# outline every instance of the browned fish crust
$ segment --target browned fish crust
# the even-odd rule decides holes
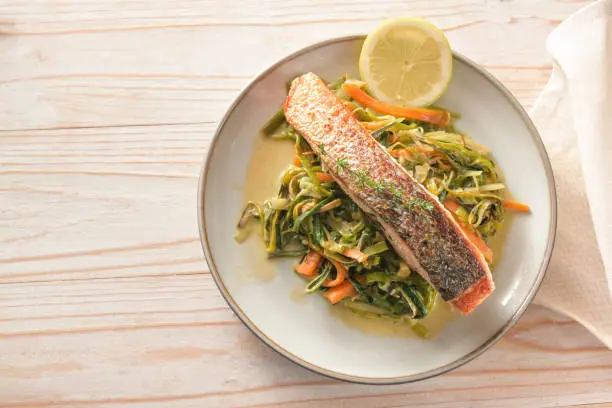
[[[350,110],[314,73],[308,73],[294,80],[284,106],[285,114],[288,121],[309,143],[312,149],[320,155],[322,163],[343,189],[363,210],[376,218],[381,224],[390,243],[406,263],[426,278],[438,291],[444,300],[452,303],[464,314],[469,313],[489,295],[494,288],[488,265],[480,251],[469,241],[450,213],[426,189],[413,179],[359,123]]]

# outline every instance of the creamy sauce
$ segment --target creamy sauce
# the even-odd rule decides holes
[[[246,182],[244,192],[245,204],[249,201],[263,202],[264,200],[277,195],[280,184],[280,176],[283,172],[291,163],[293,156],[294,143],[289,140],[279,140],[268,137],[260,136],[256,142],[254,151],[248,166]]]
[[[493,262],[491,265],[491,271],[494,275],[494,270],[500,263],[503,253],[504,244],[509,231],[510,226],[515,215],[515,211],[505,211],[502,224],[493,237],[488,240],[487,244],[493,253]],[[500,196],[505,200],[513,201],[514,197],[510,191],[506,188],[501,192]],[[506,183],[505,177],[501,168],[496,164],[495,169],[498,174],[500,182]]]
[[[293,288],[290,293],[291,300],[302,303],[307,301],[309,297],[313,296],[305,291],[306,282],[302,279],[296,279]]]
[[[413,338],[417,336],[409,323],[405,321],[398,321],[386,318],[374,317],[367,317],[353,311],[345,307],[340,307],[329,305],[330,314],[334,316],[350,327],[356,328],[365,333],[373,335],[391,337],[409,337]],[[442,300],[438,294],[435,304],[430,313],[425,319],[415,321],[426,329],[428,339],[434,337],[451,321],[457,318],[460,314],[452,309],[450,305]]]
[[[244,192],[243,209],[247,202],[252,201],[260,203],[271,197],[276,197],[280,184],[280,176],[289,165],[293,156],[293,142],[289,140],[278,140],[260,135],[255,144],[254,150],[248,166]],[[246,276],[241,276],[242,280],[255,279],[261,281],[269,281],[276,276],[276,269],[272,263],[266,256],[266,250],[261,238],[259,223],[252,222],[246,231],[238,232],[240,234],[246,233],[252,235],[241,245],[245,246],[252,263]]]
[[[257,142],[248,167],[246,181],[244,188],[244,205],[249,201],[262,202],[266,199],[277,195],[280,184],[280,176],[286,168],[290,165],[293,155],[294,144],[288,140],[279,140],[261,136]],[[372,335],[399,337],[417,337],[409,323],[382,318],[375,318],[365,317],[345,307],[328,305],[330,313],[347,325]],[[276,269],[271,263],[276,261],[267,259],[264,245],[259,237],[252,237],[242,244],[247,248],[252,262],[252,267],[247,278],[254,278],[260,281],[268,281],[274,278]],[[435,337],[451,321],[461,315],[438,296],[434,307],[427,318],[417,322],[426,329],[428,337]],[[508,232],[512,213],[506,212],[504,222],[495,236],[490,240],[489,245],[494,253],[494,261],[492,269],[499,263],[505,238]],[[304,292],[305,281],[296,277],[296,283],[290,293],[290,298],[297,302],[304,302],[313,297]],[[255,236],[259,235],[259,224],[253,223],[252,231]]]
[[[504,219],[500,227],[492,238],[490,238],[487,244],[493,253],[493,262],[491,265],[491,272],[494,274],[496,268],[499,264],[503,255],[503,250],[510,227],[510,226],[515,215],[513,211],[506,211],[504,215]]]

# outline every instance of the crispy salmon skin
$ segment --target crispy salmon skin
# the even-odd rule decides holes
[[[363,210],[380,223],[389,242],[406,263],[431,283],[445,300],[451,303],[463,314],[469,314],[495,289],[488,265],[479,249],[474,246],[448,211],[426,189],[410,176],[369,133],[358,121],[350,110],[328,87],[319,77],[312,73],[307,73],[294,80],[284,105],[286,119],[304,138],[315,152],[320,155],[321,162],[342,188]]]

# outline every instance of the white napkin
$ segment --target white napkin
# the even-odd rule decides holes
[[[612,348],[612,300],[611,296],[612,278],[612,0],[600,0],[579,11],[555,29],[548,39],[547,48],[553,59],[553,72],[548,84],[531,111],[531,115],[544,141],[552,163],[558,194],[558,227],[556,244],[547,276],[535,302],[573,318],[582,324],[609,347]]]

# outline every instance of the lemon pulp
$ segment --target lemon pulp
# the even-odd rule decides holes
[[[401,18],[384,22],[369,34],[364,43],[359,62],[360,73],[368,88],[375,97],[385,102],[405,106],[426,106],[435,102],[446,90],[452,74],[452,52],[445,36],[442,31],[432,24],[424,20],[415,18]]]

